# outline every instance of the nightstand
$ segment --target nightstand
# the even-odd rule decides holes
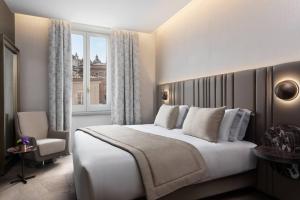
[[[258,167],[258,183],[257,185],[258,189],[274,197],[285,200],[296,200],[300,199],[300,190],[299,192],[300,184],[300,168],[299,170],[300,162],[300,155],[294,155],[284,152],[279,151],[271,147],[259,146],[253,149],[253,153],[259,158]]]

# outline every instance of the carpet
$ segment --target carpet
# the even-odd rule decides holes
[[[54,163],[50,163],[41,168],[25,167],[25,172],[26,176],[36,175],[36,177],[28,180],[27,184],[20,183],[10,184],[10,181],[14,180],[16,176],[20,170],[20,164],[15,165],[8,173],[0,178],[0,199],[11,200],[75,200],[76,198],[75,191],[73,183],[73,167],[72,156],[65,156],[57,159]]]

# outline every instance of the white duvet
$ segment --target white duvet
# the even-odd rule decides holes
[[[97,199],[114,200],[125,200],[133,199],[144,196],[144,190],[138,167],[133,156],[127,152],[111,145],[80,131],[76,131],[74,135],[73,148],[74,176],[77,198],[81,200]],[[151,124],[147,125],[133,125],[128,127],[148,133],[160,135],[184,141],[193,145],[200,151],[207,165],[210,180],[237,174],[251,170],[256,167],[256,161],[255,156],[250,152],[256,145],[250,142],[244,141],[213,143],[183,134],[181,129],[176,129],[170,130]]]

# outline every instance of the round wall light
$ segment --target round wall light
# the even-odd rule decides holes
[[[275,95],[279,98],[283,100],[288,101],[292,100],[296,98],[299,92],[299,88],[298,84],[294,81],[290,80],[284,80],[286,81],[279,82],[275,87]]]

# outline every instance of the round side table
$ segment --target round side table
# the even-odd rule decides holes
[[[271,166],[276,169],[279,173],[293,179],[300,179],[300,154],[294,154],[281,151],[275,149],[271,147],[263,146],[258,146],[253,149],[253,153],[259,158],[267,161],[270,162]]]
[[[25,177],[24,168],[24,154],[32,152],[37,150],[37,148],[33,146],[29,146],[25,148],[21,148],[21,146],[15,146],[17,147],[12,147],[8,149],[7,148],[7,152],[14,154],[16,154],[20,155],[21,161],[21,174],[18,174],[16,179],[10,182],[10,184],[21,182],[24,184],[26,184],[28,179],[31,179],[35,177],[33,174],[33,176]]]

